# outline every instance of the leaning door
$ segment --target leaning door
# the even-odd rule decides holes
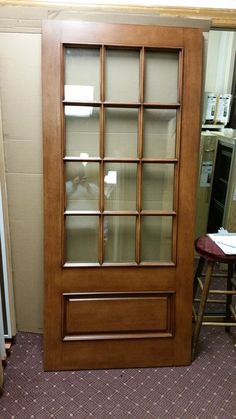
[[[45,259],[45,305],[44,318],[45,366],[47,370],[138,367],[145,366],[184,365],[191,361],[191,302],[192,298],[195,185],[199,134],[201,83],[202,33],[199,29],[52,21],[43,25],[43,113],[44,135]]]

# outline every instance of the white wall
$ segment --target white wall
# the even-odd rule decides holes
[[[231,91],[233,73],[235,56],[236,52],[236,32],[228,31],[218,31],[212,30],[209,32],[208,43],[208,47],[206,69],[205,91],[210,92],[214,92],[218,94],[223,93],[230,93]]]

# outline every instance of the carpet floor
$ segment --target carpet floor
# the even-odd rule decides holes
[[[38,334],[24,333],[18,333],[4,372],[4,391],[0,401],[0,419],[45,419],[49,418],[66,419],[74,418],[81,419],[89,418],[95,419],[175,419],[179,418],[190,419],[227,419],[236,418],[236,391],[235,332],[228,334],[222,328],[202,327],[199,340],[197,357],[191,366],[181,367],[111,370],[76,371],[64,372],[44,372],[42,357],[42,336]]]

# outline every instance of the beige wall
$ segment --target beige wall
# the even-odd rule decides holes
[[[41,34],[5,33],[0,33],[0,87],[2,106],[3,131],[9,206],[10,229],[12,249],[13,272],[17,325],[18,330],[37,331],[42,329],[42,292],[43,277],[42,273],[43,267],[43,244],[42,240],[43,228],[42,162],[41,94]]]

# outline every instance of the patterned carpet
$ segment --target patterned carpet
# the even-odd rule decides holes
[[[37,334],[23,333],[17,333],[16,343],[13,347],[5,369],[5,376],[4,393],[0,400],[0,419],[45,419],[49,418],[66,419],[72,418],[83,419],[88,418],[95,419],[159,419],[196,418],[213,419],[227,419],[236,418],[236,404],[235,389],[236,385],[235,338],[235,332],[230,335],[226,334],[222,328],[203,327],[201,332],[197,357],[191,366],[187,367],[84,371],[68,372],[43,372],[42,359],[42,336]]]

